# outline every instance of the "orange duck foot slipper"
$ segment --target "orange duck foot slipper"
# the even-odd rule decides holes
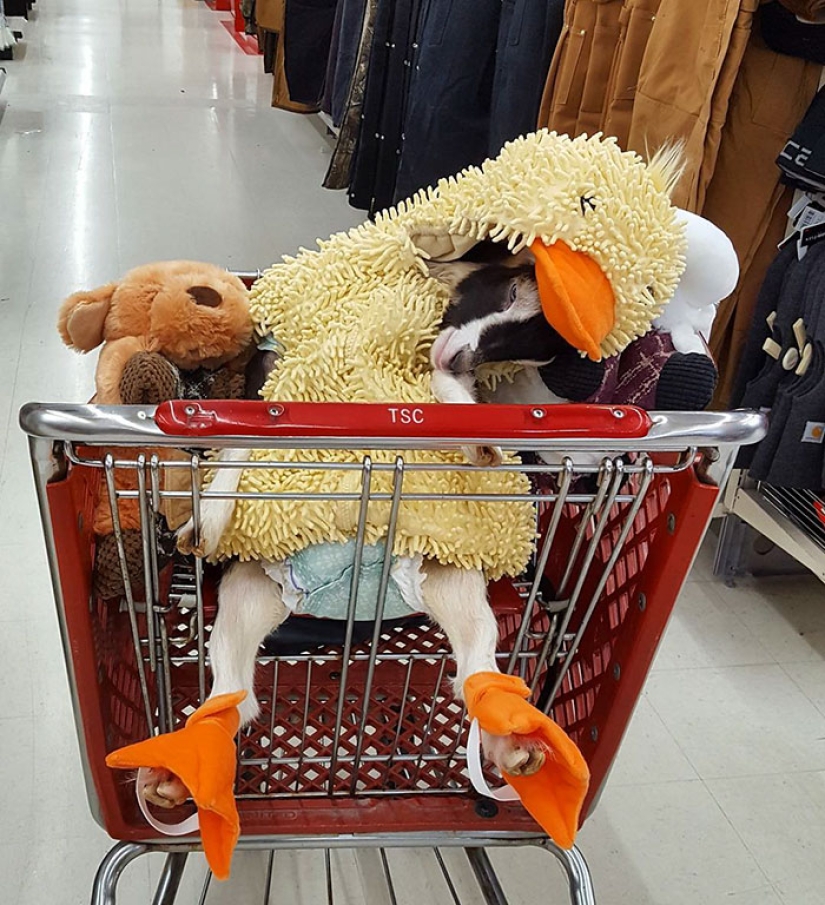
[[[188,790],[197,807],[202,843],[207,860],[216,878],[225,880],[229,875],[232,855],[239,836],[240,824],[233,790],[237,763],[237,755],[234,737],[241,723],[237,707],[246,696],[245,690],[210,698],[189,717],[184,728],[171,733],[163,734],[117,750],[107,756],[106,765],[120,769],[155,768],[166,769],[178,777]]]
[[[574,843],[582,808],[589,784],[589,770],[581,752],[559,725],[525,700],[531,692],[519,677],[491,672],[479,672],[470,676],[464,683],[464,694],[470,719],[477,719],[481,728],[492,735],[501,736],[518,735],[531,737],[549,752],[543,766],[532,776],[513,776],[502,771],[503,778],[518,794],[525,808],[556,844],[563,848],[571,848]]]

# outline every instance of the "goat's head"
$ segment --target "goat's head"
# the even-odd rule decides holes
[[[434,369],[458,374],[470,372],[484,363],[511,362],[527,365],[546,364],[562,351],[572,348],[547,321],[542,311],[532,255],[526,251],[514,256],[496,246],[480,248],[467,259],[456,262],[430,265],[430,274],[451,289],[451,299],[444,315],[440,332],[432,348],[431,359]]]

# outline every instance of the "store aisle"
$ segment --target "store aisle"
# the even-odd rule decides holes
[[[268,265],[280,254],[358,221],[343,197],[320,189],[330,149],[311,121],[268,108],[270,84],[257,58],[242,54],[214,13],[198,0],[40,0],[26,31],[25,57],[12,62],[0,103],[0,663],[0,882],[4,904],[86,903],[94,870],[109,841],[88,813],[24,441],[16,425],[17,409],[29,400],[81,400],[90,396],[95,356],[83,358],[64,349],[53,326],[57,307],[67,293],[113,279],[131,266],[157,258],[194,257],[242,269]],[[821,902],[825,876],[825,607],[820,583],[804,578],[744,582],[732,592],[713,581],[706,549],[681,600],[602,802],[580,838],[596,880],[600,905],[810,905]],[[562,877],[546,854],[507,852],[492,854],[513,905],[564,900]],[[391,852],[389,857],[399,903],[452,902],[431,853]],[[277,856],[273,884],[279,905],[324,901],[323,868],[319,855]],[[375,883],[381,869],[375,856],[334,855],[338,902],[385,902]],[[212,884],[207,903],[261,901],[267,861],[263,855],[238,855],[231,884]],[[129,867],[121,883],[120,904],[146,903],[161,860],[155,856]],[[203,859],[194,856],[187,868],[180,902],[195,902],[205,874]],[[446,853],[465,901],[480,901],[461,855]]]

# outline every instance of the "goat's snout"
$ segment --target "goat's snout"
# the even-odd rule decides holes
[[[474,369],[476,361],[476,354],[468,347],[464,347],[455,354],[450,360],[447,365],[447,369],[454,374],[459,374],[471,372]]]
[[[465,373],[473,369],[475,354],[456,328],[450,327],[443,330],[436,339],[432,347],[431,356],[432,365],[436,370],[455,373]]]

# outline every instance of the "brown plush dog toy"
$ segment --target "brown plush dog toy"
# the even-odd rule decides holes
[[[156,404],[172,398],[243,398],[246,366],[254,350],[247,288],[237,277],[214,265],[188,261],[169,261],[134,268],[119,281],[94,290],[74,293],[62,304],[57,327],[66,345],[84,353],[102,346],[95,375],[95,395],[91,401],[98,404]],[[93,526],[97,539],[94,585],[103,598],[116,597],[123,593],[123,582],[107,490],[102,483]],[[138,500],[119,500],[118,511],[133,588],[142,584],[143,571]],[[165,500],[162,509],[170,532],[187,520],[190,513],[185,500]],[[137,476],[120,469],[115,472],[117,489],[135,489]],[[164,486],[170,488],[186,478],[182,469],[164,469]],[[152,453],[168,462],[183,455],[170,450],[146,450],[147,459]]]

